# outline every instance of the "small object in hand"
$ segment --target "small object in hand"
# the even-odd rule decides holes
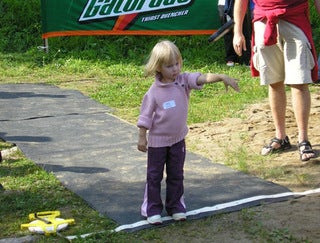
[[[232,18],[231,20],[230,20],[223,25],[213,34],[209,37],[208,42],[216,41],[223,37],[226,34],[234,27],[234,22]]]

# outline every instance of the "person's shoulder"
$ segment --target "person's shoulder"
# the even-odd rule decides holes
[[[199,72],[184,72],[179,75],[179,78],[176,79],[177,82],[181,84],[183,84],[189,87],[193,87],[195,86],[198,79],[202,74]]]
[[[177,76],[182,79],[184,78],[187,78],[191,76],[197,75],[200,73],[198,72],[184,72],[182,73],[181,73]]]
[[[185,72],[181,73],[177,76],[175,81],[178,82],[183,82],[188,79],[188,77],[190,73],[188,72]]]
[[[185,72],[180,74],[182,79],[188,80],[193,79],[197,79],[200,75],[201,77],[201,73],[199,72]]]

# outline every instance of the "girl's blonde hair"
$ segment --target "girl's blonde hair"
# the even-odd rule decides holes
[[[145,66],[145,75],[147,76],[151,76],[157,74],[157,70],[161,67],[162,64],[166,64],[171,62],[177,60],[182,67],[182,57],[179,48],[172,42],[168,40],[162,40],[157,43],[153,48],[151,52],[147,63]]]

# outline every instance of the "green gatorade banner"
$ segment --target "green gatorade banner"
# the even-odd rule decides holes
[[[220,25],[217,7],[217,0],[41,0],[42,16],[42,37],[47,38],[59,36],[92,35],[189,35],[212,34]]]

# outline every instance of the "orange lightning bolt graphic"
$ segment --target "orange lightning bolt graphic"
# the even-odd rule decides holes
[[[133,20],[138,14],[137,13],[133,13],[133,14],[122,15],[118,17],[118,18],[113,28],[113,30],[125,30],[125,29]]]

